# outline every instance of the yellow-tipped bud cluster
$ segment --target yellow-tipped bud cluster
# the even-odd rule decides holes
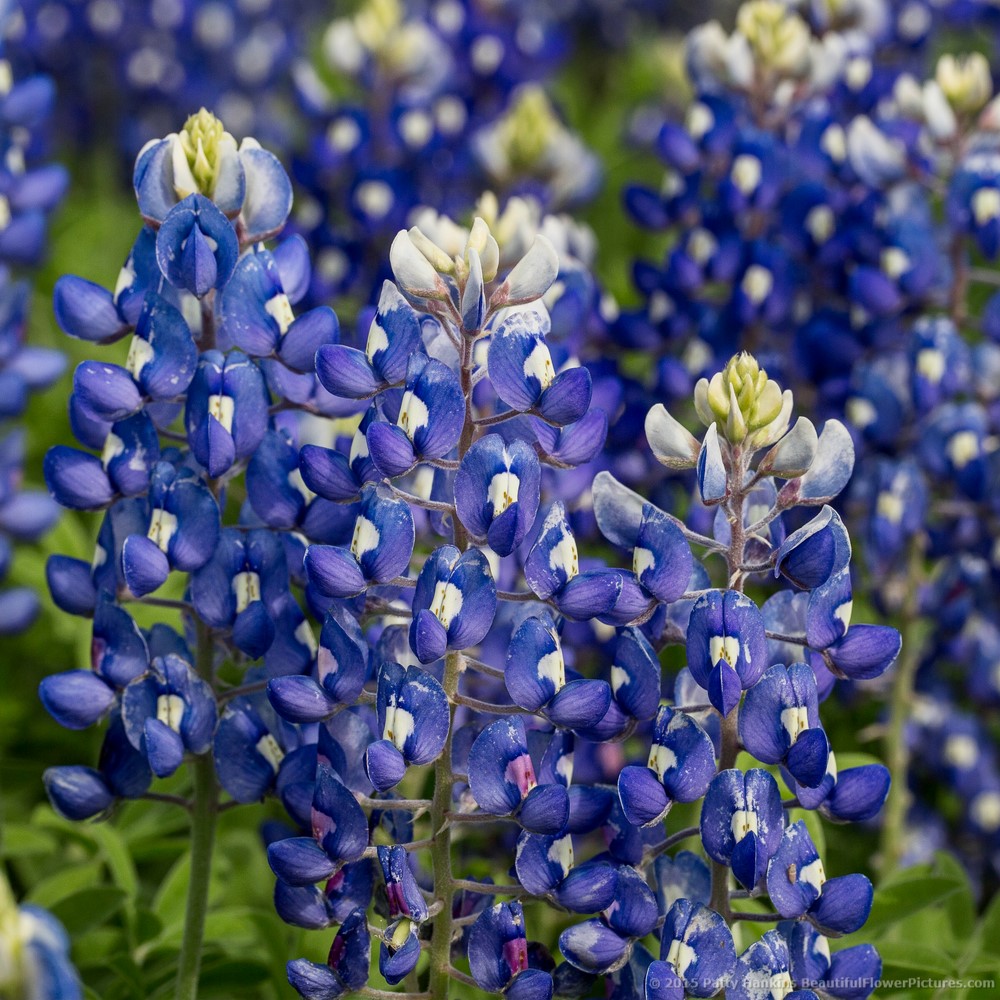
[[[200,193],[210,197],[214,191],[222,154],[235,147],[235,141],[227,134],[221,120],[203,107],[195,114],[190,116],[178,136],[180,148],[182,149],[189,168]]]
[[[992,96],[993,90],[992,78],[988,60],[980,52],[964,55],[957,55],[946,54],[941,56],[936,66],[935,79],[952,108],[958,115],[974,115],[983,109]]]
[[[544,90],[537,86],[525,86],[518,91],[514,103],[502,121],[498,138],[504,150],[510,169],[515,172],[529,172],[539,167],[555,136],[561,134],[564,130]]]
[[[403,20],[403,11],[399,0],[368,0],[354,17],[354,27],[358,37],[368,50],[377,52],[382,49],[388,37],[396,30]]]
[[[778,0],[752,0],[740,7],[737,17],[737,31],[747,40],[758,66],[785,75],[796,77],[805,75],[809,68],[811,41],[811,32],[806,22],[786,5]]]
[[[773,444],[787,430],[792,404],[791,390],[782,391],[777,382],[769,378],[752,355],[744,352],[730,359],[723,371],[715,374],[711,380],[703,378],[696,384],[694,400],[699,418],[708,426],[715,422],[730,443],[757,448]]]
[[[489,282],[496,277],[500,257],[498,245],[487,223],[477,215],[470,229],[466,230],[444,217],[439,217],[441,231],[447,236],[439,243],[426,234],[416,225],[409,230],[409,237],[417,249],[438,273],[452,275],[464,282],[469,273],[472,250],[478,255],[481,262],[484,281]]]

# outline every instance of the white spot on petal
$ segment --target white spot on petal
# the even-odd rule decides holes
[[[185,709],[185,703],[179,695],[173,694],[160,694],[157,700],[156,716],[158,721],[166,725],[175,732],[179,732],[181,723]]]

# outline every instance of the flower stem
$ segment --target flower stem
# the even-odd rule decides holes
[[[454,882],[451,865],[451,827],[447,816],[452,804],[452,744],[455,708],[454,696],[457,691],[461,667],[461,653],[451,652],[446,655],[443,688],[451,703],[451,723],[443,752],[434,765],[434,792],[431,809],[432,839],[431,851],[435,892],[443,907],[433,919],[431,942],[429,992],[433,997],[445,997],[449,995],[449,971],[451,967],[451,954]]]
[[[192,828],[190,873],[183,935],[179,959],[176,986],[176,1000],[197,1000],[204,930],[207,911],[212,859],[218,810],[218,789],[213,756],[210,750],[194,758],[192,765],[194,784],[191,806]],[[198,621],[197,669],[200,676],[211,684],[213,671],[213,641],[207,627]]]

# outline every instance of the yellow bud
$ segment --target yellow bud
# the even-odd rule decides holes
[[[757,395],[753,411],[749,423],[750,429],[755,430],[765,426],[770,423],[779,415],[782,405],[782,392],[776,381],[767,379]]]
[[[439,273],[450,273],[454,271],[455,265],[451,257],[418,228],[414,226],[409,231],[410,238],[418,250]]]
[[[205,108],[201,108],[197,113],[189,117],[178,137],[190,170],[200,192],[210,197],[213,193],[218,172],[220,153],[224,138],[227,134],[221,121]]]
[[[729,408],[729,391],[728,382],[724,380],[724,373],[716,373],[709,382],[708,389],[708,402],[714,416],[713,420],[725,421],[727,417]]]
[[[730,402],[725,429],[725,437],[732,442],[741,442],[747,435],[747,424],[737,397],[735,388],[731,382],[729,388]]]
[[[709,381],[705,378],[701,378],[696,384],[694,392],[694,403],[696,412],[700,420],[707,426],[711,425],[715,421],[715,417],[710,406],[708,397]]]
[[[992,79],[988,60],[981,53],[976,52],[957,56],[949,54],[942,55],[937,64],[935,78],[942,91],[956,113],[972,115],[980,111],[990,99],[993,92]]]
[[[481,255],[483,254],[490,234],[488,225],[481,216],[476,216],[470,231],[467,243],[467,249],[474,249]]]
[[[500,127],[500,144],[505,150],[510,172],[514,174],[533,171],[540,165],[553,139],[563,128],[544,90],[536,85],[527,85],[518,91],[513,105],[506,115]]]
[[[791,411],[792,397],[789,391],[783,393],[778,383],[769,378],[752,355],[744,352],[731,358],[723,370],[712,377],[711,381],[701,380],[695,388],[695,407],[700,418],[707,424],[718,422],[728,440],[734,444],[746,443],[755,448],[772,439],[781,427],[781,434],[787,426]]]
[[[763,68],[794,77],[802,76],[808,71],[811,35],[808,25],[801,17],[789,10],[788,6],[778,0],[752,0],[741,6],[737,16],[737,31],[747,39],[757,63]]]

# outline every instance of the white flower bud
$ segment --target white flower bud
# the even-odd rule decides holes
[[[692,468],[696,464],[700,446],[696,438],[660,404],[656,404],[649,411],[645,420],[645,433],[651,449],[659,462],[668,468],[675,469]]]
[[[559,266],[558,256],[553,246],[545,237],[538,235],[527,252],[515,266],[500,287],[494,294],[491,304],[492,308],[527,303],[540,298],[555,280]]]
[[[443,299],[447,297],[447,288],[435,269],[424,254],[415,244],[410,232],[401,230],[394,239],[390,249],[390,263],[397,282],[404,291],[416,298]]]

